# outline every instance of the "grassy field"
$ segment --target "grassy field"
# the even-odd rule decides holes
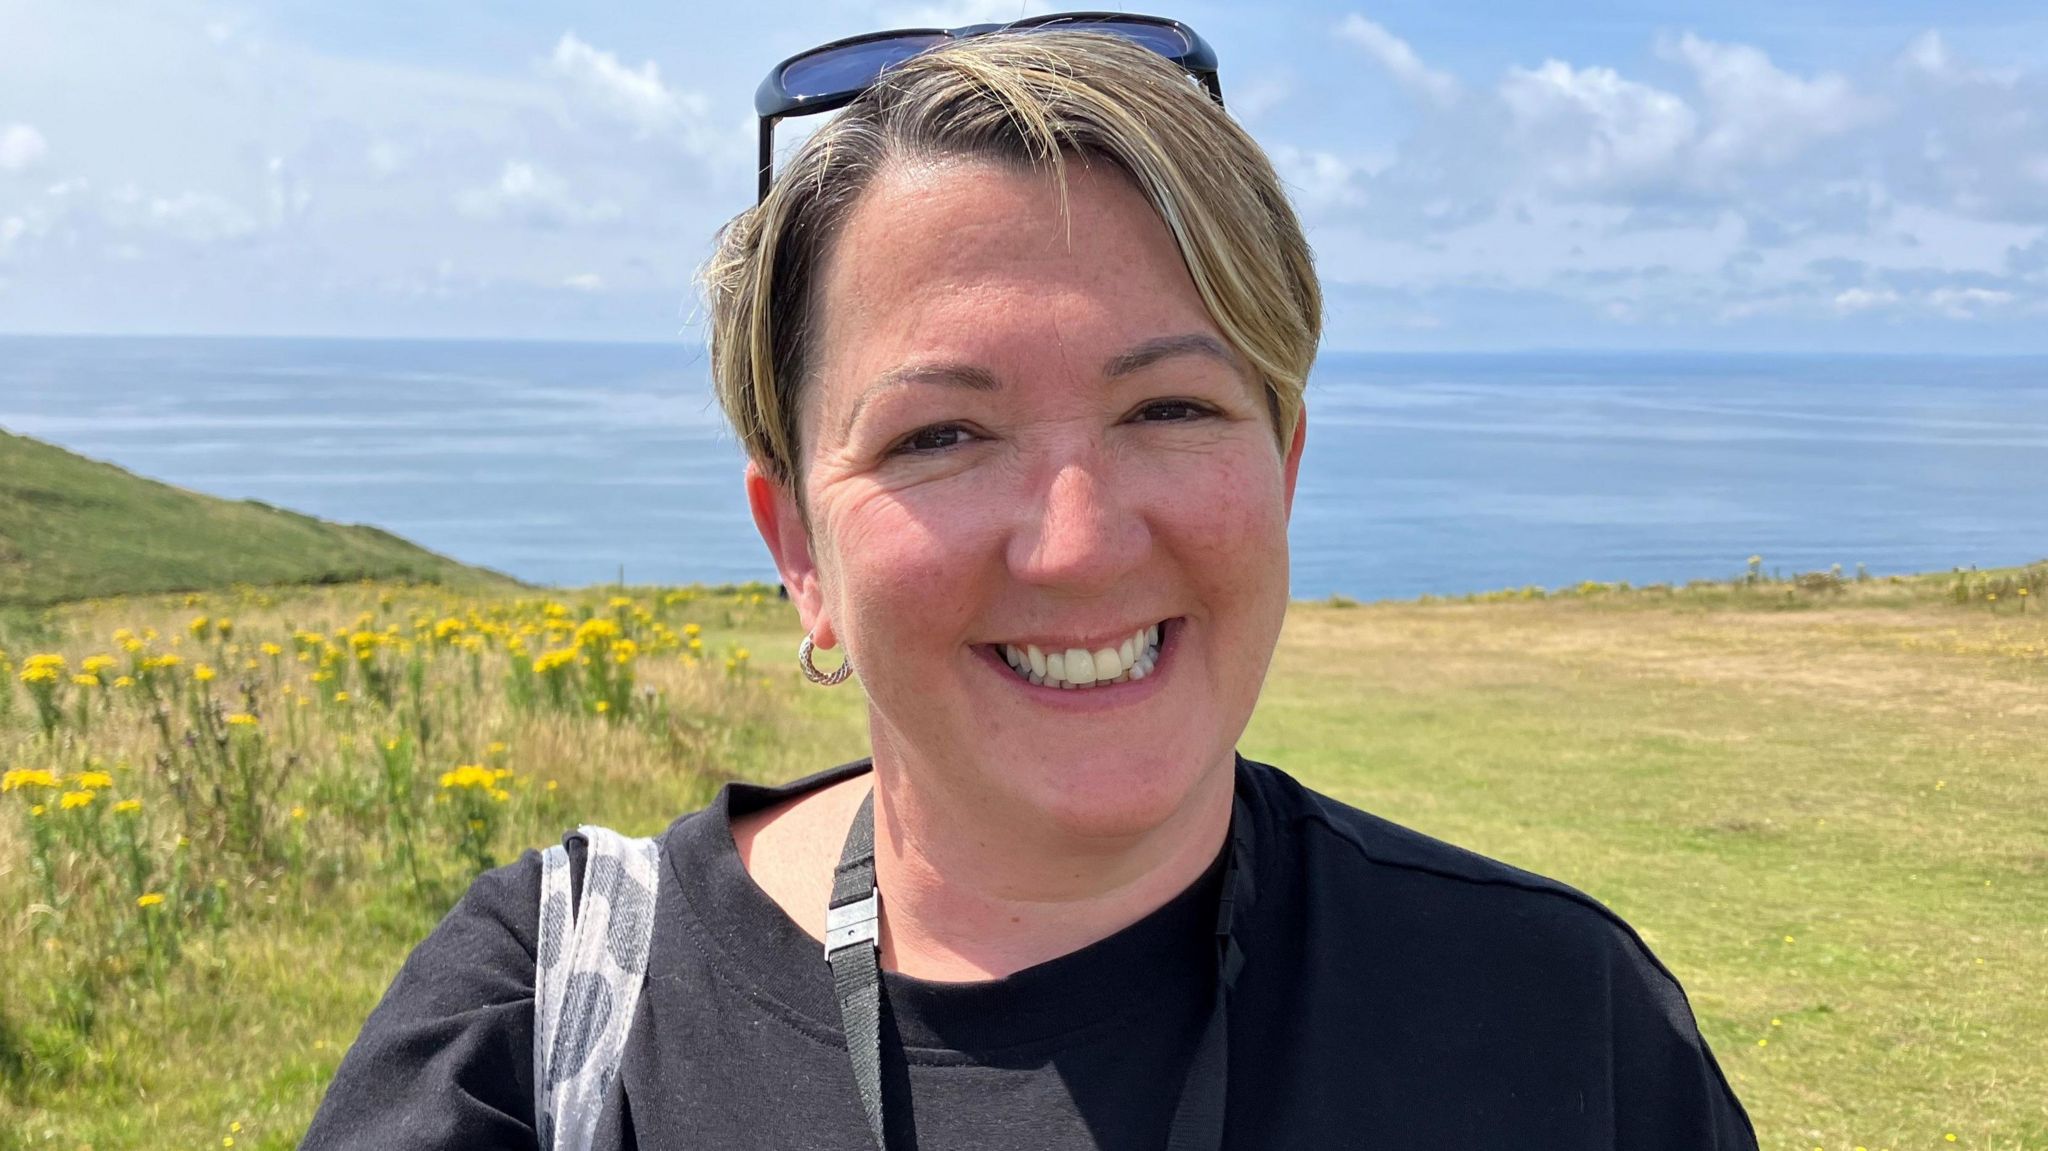
[[[357,1026],[404,956],[477,868],[587,819],[650,833],[732,776],[784,779],[864,752],[859,690],[808,689],[793,672],[794,619],[763,589],[500,594],[353,584],[348,587],[119,600],[62,607],[8,624],[0,765],[13,773],[0,816],[0,1148],[291,1147]],[[1244,749],[1349,802],[1591,891],[1633,921],[1686,985],[1702,1026],[1770,1149],[2048,1148],[2048,738],[2048,566],[2023,572],[1862,582],[1745,580],[1687,589],[1582,588],[1413,603],[1297,603]],[[62,670],[22,683],[36,655],[62,655]]]
[[[234,582],[271,585],[350,582],[362,578],[409,579],[501,589],[515,586],[509,578],[465,566],[374,527],[337,524],[254,501],[230,501],[167,485],[27,437],[0,431],[0,609],[117,594],[225,587]]]

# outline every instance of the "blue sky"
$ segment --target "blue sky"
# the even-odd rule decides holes
[[[1482,4],[1405,0],[1371,5],[1162,3],[1143,9],[1187,19],[1219,47],[1228,103],[1274,156],[1310,229],[1329,298],[1328,346],[1341,349],[1671,348],[1841,351],[2048,352],[2048,4],[1868,2]],[[1051,10],[1033,2],[693,4],[492,2],[207,4],[0,0],[0,331],[696,339],[693,273],[719,223],[751,201],[752,91],[771,62],[822,40],[881,27],[962,23]]]

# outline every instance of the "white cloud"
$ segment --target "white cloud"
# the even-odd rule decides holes
[[[1954,58],[1939,30],[1928,29],[1912,40],[1898,58],[1900,66],[1941,82],[1960,84],[1988,84],[2011,88],[2022,76],[2017,69],[1986,69],[1966,67]]]
[[[33,126],[25,123],[13,123],[0,130],[0,172],[18,172],[27,170],[41,161],[47,153],[47,143],[42,134]]]
[[[593,47],[572,33],[565,33],[557,44],[548,63],[553,73],[569,81],[588,101],[632,126],[642,138],[676,133],[698,143],[708,104],[701,95],[673,90],[663,82],[658,66],[651,59],[635,70],[622,63],[614,53]]]
[[[1889,289],[1868,289],[1859,287],[1842,291],[1833,298],[1833,306],[1838,312],[1849,314],[1898,304],[1899,294]]]
[[[1380,25],[1356,13],[1351,13],[1335,29],[1340,37],[1360,47],[1386,70],[1399,84],[1439,105],[1449,105],[1457,100],[1460,89],[1457,80],[1449,74],[1432,69],[1425,65],[1409,44]]]
[[[1709,116],[1709,127],[1701,146],[1705,160],[1715,165],[1778,164],[1794,158],[1812,141],[1844,132],[1877,111],[1839,74],[1824,73],[1805,80],[1775,67],[1763,51],[1749,45],[1711,42],[1688,32],[1665,51],[1692,68]]]
[[[563,281],[563,286],[576,291],[589,293],[601,291],[605,285],[602,277],[595,273],[585,272],[568,276]]]
[[[1943,315],[1957,319],[1975,319],[1982,311],[2011,303],[2014,297],[2012,292],[1972,287],[1960,288],[1943,287],[1928,293],[1927,304]]]
[[[364,151],[364,160],[370,171],[379,177],[389,177],[400,171],[407,158],[405,151],[397,144],[387,139],[376,139]]]
[[[496,183],[464,191],[456,197],[456,208],[465,216],[487,223],[510,222],[542,229],[555,229],[616,221],[622,214],[618,205],[605,199],[585,204],[574,198],[561,178],[529,162],[507,161]]]
[[[1576,68],[1553,59],[1534,69],[1510,68],[1498,91],[1512,125],[1511,138],[1540,179],[1562,190],[1628,188],[1677,180],[1686,149],[1695,142],[1697,118],[1689,105],[1676,95],[1622,78],[1615,70],[1603,67]]]
[[[1347,158],[1328,151],[1302,149],[1281,143],[1268,150],[1276,171],[1299,205],[1317,207],[1362,205],[1365,200],[1363,179],[1392,161],[1387,157]]]
[[[192,244],[205,245],[241,239],[257,231],[258,223],[252,215],[230,200],[211,192],[187,191],[173,196],[145,195],[129,187],[108,197],[116,221],[141,230],[158,232]]]

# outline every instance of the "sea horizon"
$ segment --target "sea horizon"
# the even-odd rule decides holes
[[[1749,555],[1762,555],[1767,572],[1865,568],[1874,575],[2022,564],[2048,556],[2048,507],[2032,493],[2048,436],[2048,354],[1578,350],[1557,348],[1509,352],[1325,351],[1309,383],[1309,437],[1290,535],[1296,598],[1404,599],[1591,581],[1674,584],[1740,575]],[[545,586],[631,584],[776,581],[740,493],[741,456],[712,399],[703,347],[676,341],[323,336],[79,335],[0,335],[0,426],[207,495],[260,500],[339,522],[371,524],[459,560]]]

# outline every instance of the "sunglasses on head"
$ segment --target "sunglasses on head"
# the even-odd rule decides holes
[[[1053,29],[1097,32],[1119,36],[1163,56],[1200,82],[1220,105],[1222,99],[1215,52],[1191,27],[1168,18],[1116,13],[1078,12],[1042,15],[1004,24],[979,24],[951,29],[904,29],[871,33],[834,41],[792,56],[774,67],[756,91],[755,101],[759,123],[759,176],[757,200],[765,198],[772,182],[773,128],[783,118],[831,111],[844,107],[875,84],[885,72],[926,50],[951,41],[998,32],[1015,33]]]

